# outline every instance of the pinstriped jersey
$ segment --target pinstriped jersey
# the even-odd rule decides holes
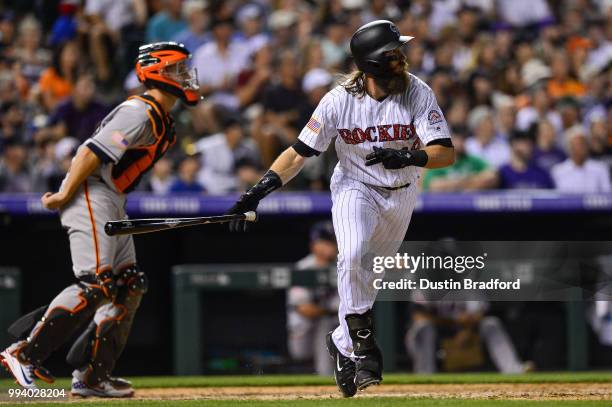
[[[325,151],[334,137],[336,137],[335,146],[339,161],[335,171],[343,173],[348,177],[370,185],[384,187],[396,187],[416,182],[420,176],[421,168],[412,166],[391,170],[385,169],[382,164],[365,167],[365,158],[375,146],[380,147],[399,149],[406,147],[412,150],[426,145],[433,140],[450,137],[448,126],[431,88],[416,76],[409,74],[410,82],[408,89],[402,94],[390,95],[380,101],[374,99],[367,94],[360,98],[350,94],[340,85],[331,90],[323,97],[306,126],[302,130],[298,139],[319,152]]]

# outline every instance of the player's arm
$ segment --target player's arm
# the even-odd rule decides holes
[[[275,190],[281,187],[297,175],[303,167],[306,157],[298,153],[294,147],[289,147],[279,155],[270,168],[259,181],[244,194],[240,198],[236,204],[228,210],[227,214],[238,214],[256,210],[260,201],[266,196]],[[248,222],[238,220],[230,222],[230,231],[246,231],[248,227]]]
[[[450,146],[446,145],[429,145],[425,147],[421,150],[414,151],[414,154],[419,154],[418,151],[423,151],[427,158],[424,167],[431,169],[437,168],[441,168],[452,165],[455,160],[455,156],[454,149],[450,143]]]
[[[41,200],[45,208],[52,210],[60,208],[70,201],[83,182],[96,170],[101,163],[101,161],[96,154],[94,154],[90,148],[85,147],[81,147],[73,160],[65,182],[59,192],[55,193],[48,192],[44,194]]]

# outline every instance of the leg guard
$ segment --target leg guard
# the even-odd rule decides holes
[[[134,316],[140,304],[141,299],[147,289],[147,276],[134,265],[121,271],[118,277],[119,292],[114,303],[101,307],[95,315],[93,323],[74,345],[69,354],[76,357],[70,362],[81,362],[86,359],[86,363],[75,363],[81,371],[85,370],[84,379],[87,385],[94,386],[109,378],[115,365],[125,346],[132,326]],[[90,353],[88,358],[83,358],[83,350]]]
[[[21,317],[8,327],[8,333],[18,340],[25,340],[30,333],[34,327],[41,319],[45,313],[49,306],[50,305],[45,305]]]
[[[49,306],[43,316],[31,332],[25,345],[19,351],[19,359],[24,362],[39,365],[83,324],[90,319],[96,310],[106,299],[97,286],[83,283],[78,283],[68,287],[55,298]]]
[[[371,385],[380,383],[382,379],[383,362],[381,353],[374,338],[374,328],[373,324],[372,311],[370,310],[363,314],[349,314],[345,316],[350,336],[352,340],[354,349],[353,353],[356,359],[356,363],[355,384],[358,390],[362,390]]]

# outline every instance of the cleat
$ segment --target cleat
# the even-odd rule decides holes
[[[355,363],[350,358],[345,356],[338,350],[333,341],[332,336],[332,332],[327,333],[326,340],[327,348],[331,358],[334,360],[334,376],[336,384],[344,397],[351,397],[355,395],[357,391],[357,388],[354,381],[355,379]]]
[[[73,376],[71,388],[71,396],[88,397],[122,398],[132,397],[134,394],[134,390],[132,387],[130,382],[123,379],[115,378],[110,378],[102,382],[95,386],[90,386],[78,378]]]
[[[356,370],[354,382],[357,389],[361,391],[372,385],[379,385],[382,381],[382,356],[379,349],[376,348],[364,355],[356,356]]]
[[[6,369],[14,378],[16,383],[26,389],[36,389],[37,387],[35,383],[34,366],[30,364],[25,364],[20,361],[17,356],[21,343],[18,342],[0,353],[0,361]]]

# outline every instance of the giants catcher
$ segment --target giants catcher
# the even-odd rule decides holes
[[[71,393],[75,395],[107,397],[130,397],[134,392],[130,382],[110,376],[127,341],[135,313],[147,288],[147,277],[137,264],[132,236],[109,237],[104,232],[105,221],[127,218],[125,211],[126,194],[133,190],[141,179],[175,142],[176,138],[173,121],[169,113],[178,99],[189,105],[196,105],[200,98],[196,72],[187,65],[191,54],[181,43],[159,42],[140,47],[136,67],[137,78],[149,89],[145,94],[128,98],[105,117],[93,136],[81,145],[58,192],[44,194],[41,203],[50,210],[59,209],[61,222],[68,233],[74,274],[78,281],[65,289],[46,307],[40,308],[45,314],[34,312],[19,319],[13,327],[24,340],[14,343],[0,354],[0,359],[22,387],[35,388],[35,378],[49,382],[54,379],[42,365],[52,352],[78,330],[88,324],[69,352],[67,360],[74,368]]]
[[[408,71],[406,60],[400,48],[413,38],[400,35],[398,28],[387,20],[378,20],[360,27],[353,35],[350,44],[351,52],[358,69],[323,97],[295,144],[283,152],[260,181],[240,197],[228,213],[242,213],[256,209],[260,200],[292,179],[303,167],[305,159],[325,151],[334,137],[339,161],[331,180],[332,217],[339,250],[338,262],[339,326],[327,335],[327,348],[334,361],[336,382],[344,397],[351,397],[358,391],[382,381],[383,357],[375,341],[372,308],[377,293],[372,284],[375,276],[370,265],[362,259],[369,252],[378,256],[395,255],[405,236],[417,197],[417,185],[422,167],[437,168],[451,165],[454,161],[454,151],[445,119],[431,88]],[[229,225],[232,230],[246,230],[246,222],[236,221]]]

